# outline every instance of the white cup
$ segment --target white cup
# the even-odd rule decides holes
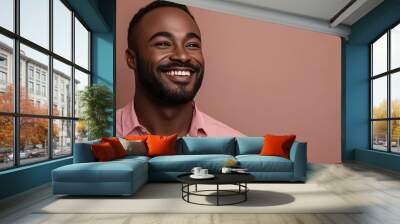
[[[200,172],[200,176],[207,176],[208,174],[208,169],[201,169]]]
[[[200,173],[202,169],[202,167],[194,167],[195,168],[192,168],[191,172],[195,175],[197,175],[198,176],[202,174]]]
[[[222,168],[221,172],[224,173],[229,173],[233,170],[231,168],[227,167],[222,167]]]

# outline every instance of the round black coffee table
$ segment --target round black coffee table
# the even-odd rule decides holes
[[[255,180],[255,177],[253,175],[246,173],[231,173],[225,174],[219,173],[213,174],[215,177],[211,179],[194,179],[190,177],[191,173],[188,174],[183,174],[178,176],[176,179],[182,183],[182,189],[181,187],[182,195],[182,199],[187,202],[190,203],[202,205],[217,205],[217,206],[238,204],[247,200],[247,193],[249,190],[246,184]],[[216,197],[216,204],[207,204],[197,203],[190,200],[190,196]],[[234,196],[241,196],[239,200],[229,203],[220,203],[221,197],[231,197]],[[216,185],[216,190],[198,190],[196,185]],[[220,185],[234,185],[238,186],[238,190],[226,190],[220,189]],[[190,186],[195,185],[195,191],[190,191]],[[204,193],[215,192],[215,194],[206,194]]]

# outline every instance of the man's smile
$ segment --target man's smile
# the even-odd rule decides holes
[[[181,85],[185,85],[190,83],[192,79],[195,74],[195,72],[194,70],[190,68],[186,68],[182,67],[183,68],[171,68],[162,70],[161,73],[162,75],[167,77],[168,79],[174,83]]]

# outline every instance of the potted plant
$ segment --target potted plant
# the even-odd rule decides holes
[[[88,136],[89,140],[97,139],[102,137],[111,136],[108,130],[112,127],[113,101],[113,97],[112,93],[106,85],[100,84],[96,84],[87,87],[82,91],[80,92],[79,105],[81,107],[82,111],[81,117],[82,121],[79,121],[79,127],[84,126],[87,128]]]

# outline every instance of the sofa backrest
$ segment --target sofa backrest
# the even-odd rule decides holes
[[[235,137],[181,137],[177,142],[177,154],[187,154],[191,155],[198,154],[220,154],[235,155]]]
[[[94,140],[92,141],[83,142],[79,143],[75,143],[74,148],[73,159],[73,163],[77,163],[94,162],[96,161],[94,155],[91,150],[91,145],[94,144],[99,144],[100,142],[100,140]]]
[[[237,137],[236,140],[236,155],[251,154],[259,154],[263,146],[264,142],[264,137]]]

